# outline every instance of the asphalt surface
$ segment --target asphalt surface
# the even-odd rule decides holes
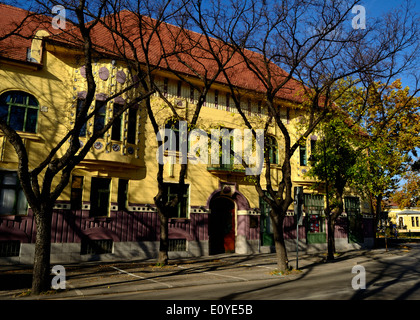
[[[100,299],[108,297],[112,299],[118,299],[118,295],[140,292],[149,292],[166,289],[195,287],[228,283],[233,284],[248,283],[254,281],[279,281],[279,279],[286,281],[296,280],[315,266],[323,265],[320,269],[324,274],[334,270],[336,264],[325,262],[325,253],[299,255],[299,270],[293,270],[287,275],[280,274],[277,270],[275,253],[248,255],[226,254],[212,256],[171,260],[168,266],[158,266],[154,260],[142,261],[125,261],[108,263],[102,262],[93,262],[78,264],[63,265],[65,272],[65,289],[52,290],[45,294],[38,296],[32,296],[27,294],[31,285],[32,269],[24,266],[0,266],[0,300],[61,300]],[[395,248],[384,249],[358,250],[345,252],[336,257],[335,261],[347,261],[352,265],[358,264],[380,258],[405,255],[410,249],[406,246],[400,246]],[[291,252],[289,256],[289,267],[296,268],[296,255]],[[176,296],[169,299],[177,299]]]

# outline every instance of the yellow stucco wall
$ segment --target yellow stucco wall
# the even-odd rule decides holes
[[[38,130],[36,134],[21,134],[28,149],[31,169],[46,157],[49,150],[58,143],[71,127],[75,117],[78,93],[86,90],[86,82],[81,73],[82,62],[81,55],[73,51],[50,46],[43,53],[42,67],[38,69],[14,65],[0,64],[0,94],[10,90],[21,90],[32,94],[38,99],[40,108],[38,119]],[[156,136],[148,118],[144,105],[140,105],[137,115],[138,125],[135,144],[131,145],[124,142],[111,141],[108,135],[98,141],[103,145],[99,150],[93,148],[84,161],[77,166],[72,174],[84,176],[84,186],[83,201],[90,202],[90,177],[112,177],[110,202],[117,202],[118,178],[129,179],[128,203],[153,204],[153,198],[157,192],[156,178],[158,169],[156,157],[157,145]],[[259,198],[252,183],[246,180],[245,174],[217,173],[208,172],[206,164],[190,164],[185,182],[190,185],[189,200],[190,206],[205,206],[210,195],[220,187],[220,182],[237,182],[237,188],[248,200],[251,208],[259,207]],[[214,89],[209,93],[206,106],[202,108],[197,127],[206,130],[223,126],[229,128],[246,128],[238,112],[226,111],[225,93],[226,89],[218,85],[214,87],[219,91],[219,108],[214,108]],[[95,77],[97,81],[97,93],[104,93],[110,95],[122,89],[127,82],[120,84],[116,79],[116,71],[123,71],[128,75],[128,69],[119,61],[112,65],[112,59],[101,59],[93,64]],[[17,158],[11,146],[0,133],[0,168],[5,169],[17,169]],[[165,103],[155,95],[151,100],[159,126],[163,126],[171,113]],[[303,169],[310,169],[299,165],[299,150],[292,157],[292,180],[296,183],[310,185],[311,181],[304,177]],[[292,133],[292,144],[297,138],[297,127],[304,110],[291,108],[289,113],[290,121],[286,125]],[[164,180],[168,182],[177,182],[180,164],[165,164]],[[177,110],[182,118],[191,119],[195,104],[187,101],[186,107]],[[268,131],[278,139],[280,163],[282,158],[282,136],[277,126],[273,125]],[[272,165],[272,177],[275,187],[281,178],[281,169],[279,165]],[[169,85],[168,99],[176,99],[174,91],[178,80],[169,78]],[[70,201],[70,185],[68,185],[60,197],[60,201]],[[99,71],[104,66],[110,73],[106,81],[99,79]],[[265,115],[253,113],[252,122],[256,123],[261,122]],[[185,100],[189,100],[189,87],[184,85],[181,90]],[[123,99],[130,99],[137,91],[133,91],[123,95]],[[112,113],[112,104],[108,102],[106,118]],[[257,100],[253,99],[252,104],[253,112],[257,109]],[[118,152],[111,149],[115,143],[121,148]],[[307,142],[308,158],[310,154],[310,139]],[[131,146],[134,151],[131,155],[126,151]],[[87,126],[87,132],[92,128],[90,120]],[[262,182],[264,186],[265,180],[263,170]],[[86,138],[81,138],[82,143],[86,142]],[[124,115],[126,121],[129,115]]]

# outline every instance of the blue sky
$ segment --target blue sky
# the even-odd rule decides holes
[[[366,7],[366,23],[368,28],[369,21],[369,17],[376,17],[383,13],[390,11],[401,5],[405,3],[405,0],[371,0],[367,1],[363,1],[361,4]],[[420,15],[420,0],[413,0],[412,5],[414,6],[413,10]],[[407,85],[411,88],[414,86],[409,78],[402,78],[403,85]],[[420,148],[417,148],[417,152],[420,156]],[[420,73],[420,64],[417,69]],[[418,93],[417,96],[420,96]],[[405,181],[401,181],[402,183]]]
[[[360,3],[365,7],[366,11],[366,27],[369,28],[369,19],[372,18],[374,19],[387,12],[393,11],[398,7],[405,4],[407,0],[367,0]],[[413,10],[416,14],[420,16],[420,0],[412,0],[411,6],[413,6]],[[413,89],[415,83],[408,77],[402,77],[402,82],[404,86],[408,86]],[[417,69],[419,74],[420,70],[420,64]],[[418,93],[417,96],[420,96]]]

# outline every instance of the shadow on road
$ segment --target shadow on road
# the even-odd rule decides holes
[[[253,255],[225,255],[196,258],[188,258],[173,260],[166,266],[157,266],[155,261],[105,262],[82,265],[66,265],[66,280],[79,290],[100,288],[106,286],[149,283],[149,281],[162,281],[170,284],[177,276],[201,275],[210,272],[222,271],[226,274],[238,275],[241,270],[250,275],[250,271],[267,273],[276,268],[276,256],[272,253]],[[366,286],[369,290],[355,290],[351,298],[355,300],[365,299],[376,295],[390,286],[407,280],[403,278],[408,275],[419,277],[420,273],[418,269],[420,258],[416,257],[414,250],[406,254],[407,259],[391,260],[382,259],[381,255],[373,255],[370,250],[355,250],[343,253],[331,261],[327,261],[324,253],[318,253],[299,257],[300,267],[300,273],[279,276],[274,274],[272,279],[280,279],[271,284],[267,284],[237,292],[228,294],[219,299],[224,300],[240,299],[244,295],[253,291],[281,287],[283,284],[303,280],[314,273],[315,269],[322,270],[322,265],[330,265],[357,258],[356,261],[375,261],[379,263],[372,274],[375,276],[367,281]],[[32,275],[30,268],[0,273],[0,291],[15,290],[23,290],[31,287]],[[407,299],[415,292],[420,289],[420,279],[415,285],[408,288],[404,293],[399,295],[396,299]],[[121,273],[115,267],[125,271],[138,277],[120,277]],[[294,265],[295,261],[292,257],[289,262],[290,267]],[[409,263],[405,262],[409,259]]]

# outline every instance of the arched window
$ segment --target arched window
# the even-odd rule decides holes
[[[37,123],[39,106],[38,102],[33,95],[20,91],[9,91],[0,95],[0,118],[6,121],[7,124],[16,131],[20,131],[34,133],[37,131]]]
[[[278,164],[278,147],[277,142],[275,137],[271,136],[266,136],[266,142],[265,140],[266,147],[267,153],[268,151],[269,159],[271,164]]]

